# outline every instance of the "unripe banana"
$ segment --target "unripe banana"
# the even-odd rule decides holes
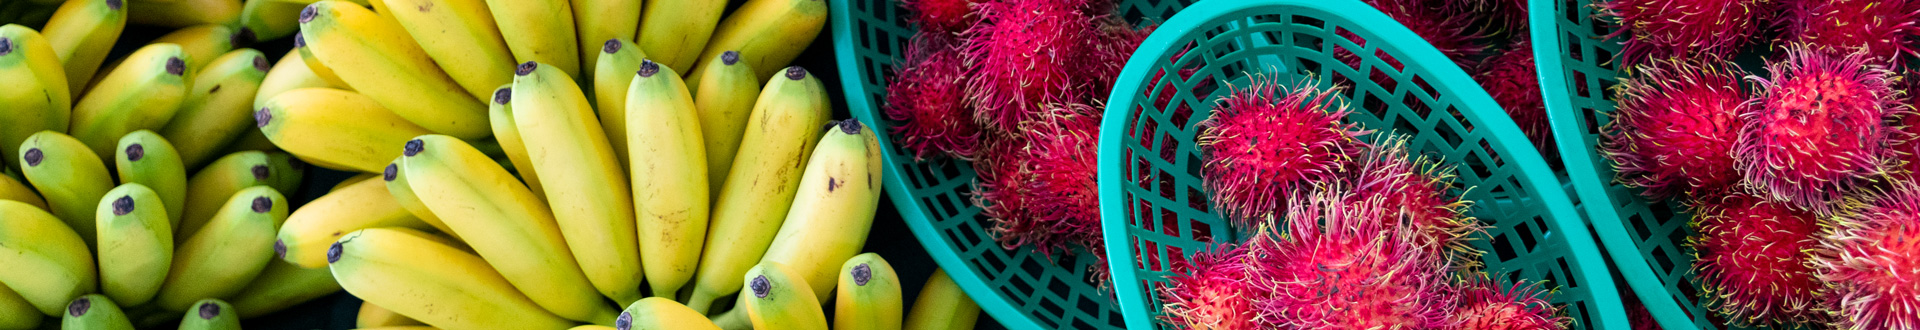
[[[333,69],[341,80],[388,109],[401,109],[397,114],[426,129],[466,139],[481,139],[491,135],[485,106],[434,64],[433,60],[399,25],[386,21],[363,7],[338,0],[318,1],[303,10],[300,21],[307,48],[320,62]]]
[[[340,285],[334,278],[330,270],[326,268],[306,269],[284,262],[275,261],[270,263],[257,277],[237,294],[229,299],[240,318],[246,319],[274,313],[342,290]]]
[[[311,201],[291,214],[285,224],[281,227],[273,247],[280,258],[299,266],[309,268],[321,268],[326,266],[326,248],[343,235],[360,229],[382,227],[403,227],[421,230],[433,229],[395,202],[384,181],[367,180],[350,185],[329,193]]]
[[[717,326],[705,316],[673,300],[659,297],[649,297],[636,302],[627,307],[615,324],[614,329],[619,330],[720,330]]]
[[[102,160],[112,159],[112,153],[119,138],[130,132],[145,129],[161,129],[175,115],[187,93],[190,73],[187,58],[181,46],[165,43],[144,46],[128,56],[124,63],[110,71],[100,79],[98,86],[87,92],[74,106],[69,134],[83,142]]]
[[[226,302],[216,299],[209,298],[197,302],[193,307],[188,309],[177,329],[184,330],[237,330],[241,329],[239,318],[233,307]]]
[[[176,227],[184,211],[187,192],[187,174],[179,154],[168,140],[151,131],[141,130],[128,134],[119,140],[115,161],[120,183],[138,183],[155,192],[160,200],[164,202],[165,211],[164,215],[169,228]],[[145,302],[116,297],[116,301],[122,301],[133,306]]]
[[[642,15],[642,0],[574,0],[570,2],[577,34],[577,43],[582,74],[577,80],[590,83],[597,81],[598,73],[594,67],[602,53],[603,41],[614,39],[635,40],[635,33],[640,24]],[[598,94],[598,90],[587,90],[588,95]]]
[[[277,173],[273,168],[271,159],[265,152],[253,151],[245,151],[227,155],[214,161],[189,178],[185,210],[174,233],[176,242],[183,242],[207,223],[228,201],[234,194],[246,188],[257,186],[268,186],[279,180],[278,176],[288,173]]]
[[[903,300],[898,276],[887,261],[875,253],[863,253],[847,260],[840,269],[835,304],[834,329],[849,330],[901,330],[903,314]]]
[[[292,38],[295,51],[301,55],[301,59],[313,74],[326,82],[331,87],[346,90],[355,90],[340,78],[334,71],[319,60],[308,46],[304,32],[300,31],[296,31]]]
[[[650,59],[669,67],[675,72],[682,72],[690,74],[713,33],[727,4],[725,0],[653,0],[646,3],[635,42],[653,55]]]
[[[244,1],[239,20],[239,25],[242,30],[252,34],[259,41],[274,40],[286,37],[298,31],[298,13],[304,8],[304,4],[295,2],[273,1],[269,0],[255,1]]]
[[[392,146],[401,145],[415,136],[433,133],[415,125],[381,105],[373,99],[358,93],[327,88],[306,88],[289,91],[275,97],[253,114],[256,124],[264,134],[282,149],[316,165],[338,164],[346,167],[335,169],[370,173],[382,171],[387,163],[400,155],[400,149]]]
[[[62,64],[71,97],[76,100],[104,61],[125,27],[127,16],[124,0],[87,0],[83,1],[67,1],[59,7],[41,30]]]
[[[527,149],[514,120],[513,110],[511,104],[511,84],[506,84],[496,89],[489,103],[490,118],[496,139],[512,165],[515,172],[519,175],[536,197],[545,202],[545,195],[543,187],[528,155]]]
[[[744,301],[743,307],[746,311],[755,329],[779,329],[824,330],[829,328],[820,304],[804,276],[777,262],[763,262],[746,272],[744,279],[750,289],[741,295]]]
[[[183,28],[155,39],[152,43],[170,43],[180,46],[185,55],[188,66],[188,72],[200,72],[218,57],[234,50],[247,47],[255,41],[251,32],[243,33],[239,30],[226,25],[216,24],[204,24]]]
[[[707,163],[711,190],[717,192],[722,189],[727,175],[739,149],[760,91],[761,86],[751,67],[740,61],[739,52],[727,51],[717,57],[706,61],[707,65],[700,66],[701,73],[695,76],[706,77],[693,87],[695,104],[699,110],[700,124],[707,152]]]
[[[72,102],[64,71],[56,54],[47,39],[32,29],[16,24],[0,25],[0,81],[8,82],[8,88],[0,88],[0,111],[8,114],[0,117],[0,150],[4,150],[4,163],[11,168],[20,168],[18,147],[29,135],[45,130],[64,131],[68,125]]]
[[[825,302],[837,283],[837,267],[859,252],[868,237],[882,190],[881,156],[875,133],[854,118],[832,123],[809,161],[797,194],[784,222],[761,262],[778,262],[802,275],[819,296],[817,302]]]
[[[736,159],[716,200],[707,241],[729,243],[708,245],[703,253],[698,279],[689,306],[698,311],[708,311],[714,300],[740,291],[742,283],[737,275],[759,262],[781,227],[799,189],[804,168],[821,138],[820,127],[831,119],[825,87],[803,69],[794,66],[787,75],[768,83],[756,102]]]
[[[485,0],[504,40],[514,56],[515,62],[537,62],[554,66],[572,79],[577,80],[580,76],[579,48],[570,0]]]
[[[97,277],[94,261],[83,238],[51,214],[27,204],[14,201],[0,201],[0,238],[0,266],[0,282],[12,289],[46,316],[60,316],[69,302],[96,289]]]
[[[936,269],[921,289],[904,323],[903,330],[955,330],[974,329],[981,309],[942,269]]]
[[[40,325],[45,317],[34,306],[13,290],[4,285],[0,285],[0,329],[15,330],[23,330],[34,329]]]
[[[173,28],[207,24],[236,25],[243,7],[240,0],[177,0],[170,2],[144,2],[133,5],[128,14],[130,23]]]
[[[756,75],[762,82],[771,79],[796,58],[819,35],[827,20],[828,9],[825,1],[813,0],[749,0],[719,24],[712,38],[699,58],[714,58],[726,51],[739,51],[749,66],[757,70]]]
[[[240,291],[260,273],[273,258],[272,244],[278,227],[287,217],[288,205],[283,195],[270,187],[258,186],[238,191],[203,228],[178,245],[166,282],[153,302],[162,311],[184,311],[199,299],[230,297]]]
[[[432,60],[473,97],[480,100],[488,100],[494,87],[511,82],[512,77],[510,69],[516,62],[493,19],[484,0],[384,0],[385,4],[402,8],[415,8],[419,10],[401,10],[390,13]]]
[[[307,164],[287,152],[267,152],[270,167],[275,174],[272,181],[267,184],[279,191],[298,191],[303,180]]]
[[[456,238],[460,237],[457,233],[453,232],[438,216],[434,214],[414,192],[411,187],[404,172],[399,170],[399,166],[404,158],[397,158],[383,170],[382,180],[386,182],[388,192],[392,195],[396,202],[417,218],[441,232]]]
[[[258,109],[264,106],[268,100],[284,92],[296,89],[312,87],[324,87],[341,88],[332,86],[325,80],[315,74],[308,66],[298,49],[288,51],[281,59],[274,63],[261,83],[253,99],[252,106],[247,109]]]
[[[355,328],[367,328],[397,326],[403,326],[426,325],[421,322],[387,309],[378,306],[370,302],[363,302],[357,313]]]
[[[117,304],[107,297],[97,294],[90,294],[73,300],[66,306],[60,329],[112,330],[133,330],[133,326],[127,316]]]
[[[407,182],[425,205],[463,239],[488,244],[476,244],[472,247],[506,279],[536,303],[555,314],[568,319],[598,323],[608,323],[617,316],[617,311],[607,306],[581,269],[549,210],[520,183],[495,162],[459,139],[442,135],[424,135],[406,143],[399,171],[404,171]],[[431,324],[436,322],[388,303],[376,302]],[[607,245],[593,245],[596,249],[609,250]],[[517,111],[525,103],[516,103]]]
[[[628,91],[626,103],[630,164],[642,259],[654,296],[672,297],[694,276],[707,230],[709,200],[704,148],[698,124],[698,115],[691,96],[675,71],[651,61],[643,61]]]
[[[16,179],[10,175],[0,175],[0,200],[12,200],[26,203],[43,210],[48,210],[47,203],[30,187]]]
[[[30,136],[20,147],[22,154],[21,163],[25,165],[22,169],[25,178],[45,197],[51,212],[64,222],[86,242],[86,246],[91,247],[95,237],[94,216],[97,203],[113,186],[114,180],[98,157],[94,157],[84,144],[69,136],[52,131],[44,131]],[[60,303],[73,298],[65,296]]]
[[[478,256],[398,229],[374,228],[351,233],[331,247],[328,253],[330,268],[346,290],[367,301],[442,329],[558,329],[572,326],[572,323],[544,310],[520,292]]]
[[[590,106],[576,83],[557,67],[528,61],[518,67],[511,93],[514,120],[534,171],[540,177],[547,200],[552,203],[552,212],[566,243],[593,284],[602,294],[623,304],[638,300],[643,261],[648,266],[645,274],[658,290],[660,282],[672,280],[655,277],[650,261],[643,256],[644,246],[637,245],[634,200],[627,187],[616,184],[628,180]]]
[[[264,53],[251,49],[238,49],[211,59],[209,65],[196,76],[186,97],[175,116],[158,132],[175,146],[184,164],[197,166],[211,160],[216,154],[252,127],[251,106],[270,68]]]
[[[165,279],[171,264],[174,246],[167,210],[155,191],[139,183],[128,183],[114,189],[101,200],[97,214],[99,277],[102,294],[133,306],[144,305],[156,295]]]
[[[627,92],[635,75],[645,57],[645,52],[626,39],[611,39],[603,43],[594,69],[593,92],[597,114],[615,155],[623,169],[629,164],[626,123],[626,108]]]

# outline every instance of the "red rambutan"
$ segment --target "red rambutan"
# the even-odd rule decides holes
[[[1832,204],[1861,185],[1887,173],[1895,161],[1890,139],[1894,132],[1885,121],[1901,110],[1893,100],[1899,94],[1889,87],[1891,74],[1859,52],[1842,57],[1831,56],[1801,47],[1795,47],[1787,52],[1786,60],[1768,65],[1771,79],[1748,76],[1763,88],[1740,119],[1746,122],[1736,146],[1735,161],[1751,190],[1773,200],[1783,201],[1824,214],[1831,212]]]
[[[1417,234],[1401,226],[1389,225],[1391,215],[1383,200],[1359,197],[1336,186],[1294,199],[1290,204],[1285,225],[1289,229],[1284,233],[1263,229],[1250,244],[1253,260],[1249,277],[1256,287],[1270,294],[1253,300],[1260,322],[1288,329],[1429,329],[1448,324],[1446,312],[1455,306],[1457,296],[1451,292],[1444,277],[1450,267],[1439,255],[1425,252],[1416,239]]]
[[[1696,204],[1692,226],[1697,231],[1686,242],[1694,251],[1695,258],[1692,267],[1700,283],[1707,307],[1730,319],[1752,325],[1793,324],[1819,320],[1821,309],[1818,303],[1818,292],[1822,285],[1816,278],[1808,261],[1818,244],[1819,222],[1814,214],[1746,194],[1737,194]]]
[[[1566,329],[1572,320],[1559,314],[1557,309],[1541,297],[1545,294],[1538,290],[1539,283],[1528,284],[1516,283],[1510,287],[1502,287],[1482,273],[1477,273],[1466,280],[1459,289],[1461,305],[1453,314],[1453,324],[1447,329],[1462,330],[1551,330]]]
[[[1782,21],[1786,29],[1786,39],[1789,43],[1806,45],[1816,50],[1838,56],[1864,50],[1869,57],[1884,65],[1901,66],[1905,62],[1902,55],[1920,55],[1920,14],[1920,1],[1912,0],[1785,0],[1785,15]]]
[[[1704,196],[1718,194],[1739,183],[1740,176],[1733,166],[1735,162],[1731,152],[1735,149],[1743,125],[1740,116],[1751,108],[1749,92],[1741,86],[1738,68],[1715,60],[1655,60],[1635,68],[1640,77],[1623,79],[1617,90],[1617,107],[1613,114],[1614,120],[1605,126],[1600,147],[1603,155],[1614,163],[1618,182],[1629,187],[1645,188],[1641,195],[1660,201],[1677,195]]]
[[[1466,208],[1472,203],[1450,194],[1454,176],[1452,167],[1443,166],[1435,159],[1423,157],[1412,158],[1407,148],[1408,136],[1391,134],[1364,147],[1355,164],[1358,170],[1353,175],[1354,192],[1361,198],[1377,198],[1387,207],[1390,219],[1403,219],[1418,235],[1416,240],[1426,253],[1445,255],[1455,267],[1470,268],[1479,264],[1480,251],[1468,244],[1468,236],[1480,229],[1474,218],[1465,215]]]
[[[1762,14],[1771,10],[1766,4],[1772,0],[1606,0],[1597,4],[1602,15],[1613,17],[1622,28],[1614,34],[1629,36],[1619,57],[1624,65],[1638,65],[1640,59],[1698,55],[1713,55],[1719,58],[1732,58],[1741,47],[1747,45],[1760,29]]]
[[[1473,26],[1473,20],[1460,18],[1470,14],[1470,8],[1447,4],[1452,1],[1407,0],[1365,0],[1368,4],[1381,11],[1419,36],[1462,67],[1471,67],[1468,61],[1489,49],[1482,39],[1487,38],[1487,32]],[[1342,32],[1344,36],[1358,44],[1365,45],[1365,41],[1350,33]],[[1358,67],[1357,59],[1349,54],[1346,62],[1350,65]]]
[[[1088,105],[1070,104],[1046,109],[1044,117],[1019,139],[991,138],[975,165],[979,175],[976,185],[976,202],[994,224],[992,229],[1004,248],[1031,246],[1047,256],[1072,244],[1084,246],[1098,254],[1105,250],[1100,231],[1096,160],[1099,113]]]
[[[949,37],[922,34],[909,44],[906,57],[888,85],[886,105],[883,110],[887,118],[900,122],[890,130],[899,138],[894,140],[917,159],[923,159],[942,154],[970,160],[981,137],[980,127],[973,121],[972,110],[964,103],[962,80],[965,72],[958,51]]]
[[[1836,216],[1813,261],[1821,282],[1826,282],[1828,307],[1837,320],[1837,329],[1920,329],[1920,184],[1904,180],[1882,193],[1869,195],[1858,202],[1855,208]]]
[[[1473,76],[1500,105],[1550,164],[1558,162],[1558,151],[1553,142],[1550,124],[1541,95],[1530,39],[1520,38],[1505,52],[1488,58],[1478,66],[1478,72]]]
[[[922,34],[954,34],[966,30],[974,24],[976,17],[970,17],[973,13],[973,7],[981,0],[900,0],[900,6],[906,9],[911,13],[908,17],[909,21],[918,24]]]
[[[1160,290],[1165,313],[1164,320],[1178,329],[1235,330],[1251,330],[1271,328],[1270,324],[1256,322],[1256,314],[1252,303],[1261,292],[1253,288],[1247,277],[1249,257],[1245,244],[1238,247],[1224,245],[1214,251],[1195,253],[1188,262],[1175,263],[1172,269],[1175,275],[1167,278],[1168,286]]]
[[[1234,90],[1232,94],[1220,100],[1211,117],[1202,122],[1197,142],[1206,160],[1201,173],[1213,204],[1225,218],[1244,229],[1251,229],[1261,222],[1270,221],[1284,204],[1284,199],[1310,188],[1312,183],[1330,181],[1357,148],[1353,146],[1354,125],[1340,122],[1349,111],[1345,104],[1333,99],[1332,93],[1305,82],[1284,93],[1276,82],[1256,76],[1248,88]]]
[[[1098,20],[1098,27],[1091,30],[1094,34],[1090,43],[1092,49],[1083,58],[1083,62],[1078,66],[1094,69],[1085,72],[1084,80],[1088,81],[1086,94],[1102,102],[1111,92],[1119,75],[1133,53],[1154,30],[1156,26],[1149,26],[1137,29],[1125,21],[1113,16],[1108,16]]]
[[[1077,102],[1085,97],[1076,72],[1088,70],[1076,66],[1087,49],[1086,36],[1092,35],[1093,20],[1074,7],[1073,0],[999,0],[977,4],[975,8],[982,21],[964,33],[966,48],[962,58],[972,66],[965,91],[969,102],[975,109],[975,120],[985,128],[1005,134],[1019,132],[1023,124],[1040,116],[1044,104]]]

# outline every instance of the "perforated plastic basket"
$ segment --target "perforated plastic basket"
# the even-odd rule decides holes
[[[1125,327],[1110,290],[1089,283],[1090,271],[1107,267],[1085,249],[1074,249],[1071,256],[1046,256],[1029,249],[1004,250],[987,230],[992,226],[971,201],[971,184],[976,174],[968,162],[942,158],[917,162],[895,144],[889,134],[880,134],[886,173],[884,190],[914,234],[941,268],[945,269],[957,284],[980,305],[983,311],[1010,329],[1115,329]],[[886,82],[916,29],[905,20],[907,13],[893,0],[832,0],[830,16],[833,40],[848,107],[856,118],[884,133],[895,124],[879,113],[884,101]],[[1148,1],[1120,0],[1118,14],[1132,23],[1157,22],[1195,0]]]
[[[1346,119],[1372,130],[1410,135],[1414,152],[1441,157],[1458,168],[1458,183],[1471,188],[1462,197],[1476,202],[1469,212],[1491,227],[1474,245],[1485,252],[1486,271],[1505,284],[1517,279],[1546,282],[1557,290],[1549,300],[1575,319],[1575,329],[1614,329],[1626,327],[1625,316],[1605,262],[1559,181],[1504,111],[1454,63],[1391,18],[1357,0],[1243,0],[1202,2],[1177,14],[1152,35],[1128,62],[1109,101],[1100,139],[1100,184],[1105,235],[1121,308],[1130,329],[1163,328],[1159,289],[1165,285],[1167,261],[1220,246],[1194,238],[1196,230],[1242,242],[1245,230],[1232,228],[1210,209],[1199,173],[1204,156],[1194,145],[1198,124],[1210,115],[1214,102],[1230,89],[1195,86],[1210,79],[1217,85],[1247,86],[1249,72],[1262,72],[1286,82],[1307,79],[1322,86],[1345,85],[1338,95],[1358,108]],[[1360,67],[1352,67],[1335,57],[1341,48],[1360,56]],[[1156,72],[1174,72],[1189,68],[1199,69],[1190,79],[1170,74],[1153,81]],[[1159,107],[1148,96],[1170,93],[1177,96],[1169,105]],[[1343,31],[1368,42],[1363,47],[1340,35]],[[1383,54],[1405,65],[1394,65],[1381,58]],[[1191,44],[1191,51],[1174,59]]]

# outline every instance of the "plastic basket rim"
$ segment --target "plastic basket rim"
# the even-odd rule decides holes
[[[1238,0],[1234,1],[1200,1],[1175,14],[1154,31],[1130,57],[1117,81],[1128,82],[1143,81],[1157,60],[1173,51],[1173,43],[1215,18],[1243,10],[1273,6],[1310,8],[1346,16],[1354,21],[1381,23],[1368,27],[1369,32],[1381,36],[1382,48],[1391,48],[1411,56],[1396,56],[1408,67],[1429,68],[1432,83],[1459,86],[1455,93],[1469,109],[1500,109],[1496,102],[1457,65],[1405,26],[1359,0]],[[1121,162],[1123,150],[1124,134],[1108,134],[1125,131],[1127,120],[1126,109],[1140,92],[1141,83],[1116,84],[1108,98],[1099,136],[1098,186],[1101,208],[1103,238],[1107,245],[1108,263],[1121,313],[1129,329],[1153,329],[1155,321],[1138,312],[1146,308],[1144,289],[1132,270],[1133,247],[1128,244],[1123,203],[1119,193],[1125,180]],[[1602,257],[1583,220],[1564,189],[1537,189],[1556,229],[1567,239],[1571,257],[1584,268],[1578,274],[1594,299],[1599,328],[1625,328],[1627,320],[1623,306],[1609,272],[1612,266]],[[1507,149],[1520,151],[1513,161],[1521,168],[1520,180],[1534,187],[1563,187],[1537,150],[1524,137],[1512,119],[1488,120],[1478,110],[1462,112],[1496,136],[1490,143],[1507,144]],[[1532,24],[1531,29],[1541,29],[1540,24]]]

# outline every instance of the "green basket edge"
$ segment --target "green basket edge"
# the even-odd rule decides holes
[[[1526,140],[1515,123],[1501,113],[1501,120],[1491,120],[1479,109],[1500,109],[1496,102],[1460,68],[1410,30],[1379,11],[1357,0],[1243,0],[1239,1],[1200,1],[1171,17],[1146,39],[1130,58],[1117,81],[1144,81],[1155,60],[1170,55],[1174,42],[1213,18],[1249,8],[1267,6],[1299,6],[1356,16],[1355,21],[1386,22],[1372,31],[1384,38],[1383,48],[1395,48],[1413,56],[1400,57],[1403,62],[1432,69],[1436,85],[1467,86],[1459,96],[1466,105],[1464,114],[1498,136],[1490,143],[1503,144]],[[1121,162],[1124,134],[1106,134],[1125,131],[1127,108],[1140,92],[1140,84],[1117,84],[1108,99],[1099,139],[1098,187],[1100,192],[1103,237],[1109,247],[1107,251],[1115,292],[1124,319],[1129,329],[1152,329],[1155,322],[1140,312],[1146,308],[1144,289],[1128,264],[1134,252],[1127,239],[1124,206],[1119,193],[1125,180]],[[1598,254],[1598,247],[1568,195],[1561,189],[1539,189],[1556,229],[1563,230],[1573,257],[1585,268],[1579,274],[1592,291],[1600,317],[1597,323],[1602,329],[1624,329],[1629,327],[1621,299],[1608,271],[1612,266]],[[1524,181],[1538,187],[1557,187],[1562,185],[1540,154],[1529,142],[1510,147],[1522,151],[1515,161],[1522,169]],[[1531,4],[1550,0],[1531,0]]]

